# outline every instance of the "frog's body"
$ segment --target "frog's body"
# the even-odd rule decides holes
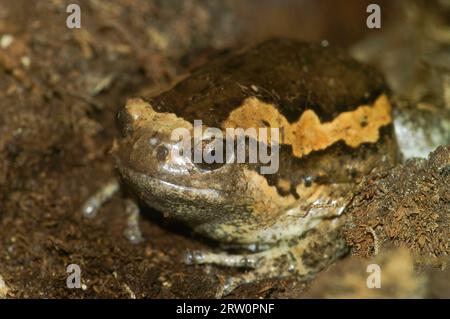
[[[250,49],[221,59],[199,69],[173,88],[148,102],[138,99],[131,99],[119,114],[123,135],[115,144],[113,152],[122,178],[145,203],[170,217],[184,222],[202,235],[215,239],[225,247],[242,248],[247,254],[230,255],[225,253],[195,253],[188,255],[190,262],[201,263],[209,262],[256,269],[233,280],[224,288],[226,292],[243,282],[253,281],[261,277],[279,277],[294,273],[303,277],[314,274],[344,253],[346,248],[338,233],[339,217],[350,200],[357,180],[375,168],[384,168],[394,166],[398,159],[398,151],[393,131],[390,105],[383,79],[376,71],[355,61],[342,51],[289,40],[272,40]],[[176,156],[172,149],[179,147],[179,143],[171,140],[172,130],[182,127],[192,131],[194,120],[202,120],[204,126],[220,128],[276,127],[282,131],[278,173],[266,175],[259,174],[259,164],[229,163],[222,165],[194,164],[187,154]]]

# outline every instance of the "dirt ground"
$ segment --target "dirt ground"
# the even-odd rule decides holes
[[[191,68],[203,63],[228,47],[255,42],[270,35],[296,36],[310,40],[328,39],[342,45],[349,45],[362,37],[360,25],[365,13],[363,2],[351,1],[341,6],[332,1],[323,1],[319,4],[308,1],[311,17],[290,1],[283,1],[275,9],[265,0],[255,15],[255,0],[242,7],[235,1],[172,0],[168,1],[123,0],[109,1],[77,1],[82,7],[82,29],[66,28],[66,7],[69,1],[55,0],[50,1],[0,0],[0,274],[8,288],[7,296],[14,298],[167,298],[214,297],[216,286],[234,271],[218,267],[186,266],[181,261],[183,253],[188,249],[210,248],[206,243],[186,230],[151,217],[152,212],[144,208],[141,226],[145,241],[136,245],[127,241],[122,233],[126,223],[124,194],[116,196],[102,208],[95,219],[87,220],[82,217],[80,208],[84,201],[116,173],[108,152],[117,133],[115,118],[117,109],[131,96],[150,96]],[[301,296],[306,284],[289,279],[285,280],[269,280],[239,288],[230,297],[240,298],[253,297],[291,298]],[[84,289],[67,289],[66,284],[66,268],[70,263],[81,266]],[[344,14],[326,15],[330,11],[352,14],[361,12],[361,19],[347,19]]]

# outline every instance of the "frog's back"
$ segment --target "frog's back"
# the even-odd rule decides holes
[[[314,110],[321,121],[329,121],[343,112],[353,110],[361,105],[370,104],[387,90],[382,76],[372,68],[357,62],[341,49],[335,48],[325,48],[319,44],[308,43],[284,39],[273,39],[245,51],[236,53],[219,59],[196,70],[193,74],[169,91],[155,98],[151,103],[159,112],[171,112],[191,122],[196,119],[202,119],[205,125],[219,127],[227,120],[231,112],[243,104],[250,96],[272,105],[291,123],[297,120],[306,109]],[[264,110],[255,105],[254,110],[255,114]]]

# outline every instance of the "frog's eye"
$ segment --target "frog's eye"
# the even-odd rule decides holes
[[[156,147],[155,152],[155,156],[158,161],[165,161],[169,153],[169,151],[167,147],[163,145],[160,145]]]

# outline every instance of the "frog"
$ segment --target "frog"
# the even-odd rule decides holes
[[[393,128],[392,107],[384,77],[375,68],[356,61],[345,50],[327,45],[280,38],[268,40],[257,45],[236,50],[192,71],[189,75],[166,91],[149,99],[130,98],[117,114],[121,135],[113,143],[112,153],[123,186],[131,191],[140,201],[168,219],[183,223],[201,236],[217,243],[207,251],[190,251],[183,257],[186,264],[212,264],[243,269],[239,274],[231,276],[218,288],[217,297],[225,296],[241,285],[265,279],[293,276],[308,281],[348,252],[341,230],[345,209],[351,200],[359,180],[374,170],[394,167],[401,159]],[[261,163],[227,161],[223,163],[197,163],[192,160],[192,152],[180,150],[183,141],[172,138],[174,130],[182,128],[192,133],[195,120],[201,120],[205,128],[214,128],[226,133],[226,129],[262,127],[280,129],[278,150],[279,166],[275,173],[261,174]],[[100,206],[118,190],[119,182],[112,181],[86,202],[82,212],[89,216],[94,215]],[[127,233],[134,242],[142,239],[138,227],[139,208],[130,201]],[[256,139],[273,151],[273,146],[259,136],[248,136],[248,140]]]

